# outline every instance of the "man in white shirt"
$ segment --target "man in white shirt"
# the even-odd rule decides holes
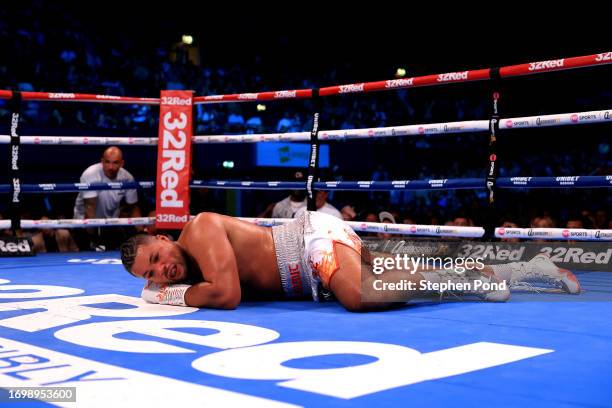
[[[127,213],[131,217],[140,217],[141,213],[138,204],[138,196],[135,189],[128,190],[118,190],[84,191],[78,194],[74,208],[74,219],[101,218],[119,218],[120,212]],[[134,182],[134,178],[128,171],[123,168],[124,162],[122,152],[117,146],[111,146],[104,151],[100,162],[90,166],[81,174],[80,183],[119,182]],[[96,242],[105,235],[111,235],[113,231],[103,231],[109,228],[102,228],[97,235],[95,229],[88,229],[89,241]],[[80,240],[80,247],[92,246]],[[119,232],[116,227],[111,229],[115,232],[123,235],[124,231]],[[120,242],[120,238],[110,240]],[[103,242],[109,239],[102,239]]]
[[[335,207],[326,201],[329,192],[320,190],[316,192],[316,211],[324,213],[340,219],[343,219],[340,211]],[[306,211],[307,205],[304,199],[303,206],[299,207],[293,216],[294,219],[299,216],[302,212]]]
[[[272,218],[295,218],[300,212],[305,211],[307,205],[306,194],[306,190],[293,190],[289,196],[275,204],[272,210]],[[317,211],[323,212],[338,218],[343,219],[340,211],[326,201],[329,194],[325,191],[318,190],[316,194],[316,203]],[[296,171],[294,175],[294,181],[304,181],[306,176],[300,171]]]
[[[327,202],[328,192],[322,190],[318,190],[316,194],[316,206],[318,212],[322,212],[333,216],[337,218],[342,219],[342,215],[340,211],[334,206]]]
[[[294,215],[301,209],[306,207],[306,192],[303,188],[299,190],[292,190],[289,196],[275,204],[272,210],[272,218],[294,218]],[[304,173],[297,171],[294,174],[294,181],[304,181],[305,179]]]

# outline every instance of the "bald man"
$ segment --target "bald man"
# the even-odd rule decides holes
[[[120,212],[127,213],[131,217],[140,217],[141,213],[138,204],[138,197],[135,189],[129,190],[118,190],[84,191],[78,194],[74,208],[74,219],[101,218],[118,218]],[[131,182],[135,181],[133,176],[123,168],[124,164],[122,150],[115,146],[111,146],[104,151],[100,162],[90,166],[83,172],[80,179],[80,183],[119,182]],[[78,243],[81,250],[96,249],[91,246],[92,241],[107,247],[117,247],[123,239],[123,232],[113,228],[115,234],[110,234],[111,231],[95,231],[95,229],[88,229],[88,236],[82,236]],[[101,235],[122,235],[112,240],[104,239],[99,239]]]

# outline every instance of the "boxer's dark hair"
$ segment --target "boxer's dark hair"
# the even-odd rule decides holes
[[[121,260],[124,267],[130,274],[134,275],[131,270],[134,263],[138,248],[142,245],[146,244],[154,240],[153,236],[145,234],[137,234],[129,239],[121,245],[120,250],[121,256]]]

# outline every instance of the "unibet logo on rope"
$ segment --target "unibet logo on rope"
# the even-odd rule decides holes
[[[189,170],[191,166],[192,108],[192,91],[162,91],[160,111],[160,121],[157,170],[157,187],[156,224],[157,228],[182,228],[189,218]]]

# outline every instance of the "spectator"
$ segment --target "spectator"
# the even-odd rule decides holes
[[[546,215],[541,217],[536,217],[531,221],[530,226],[533,228],[554,228],[555,224],[550,216]],[[538,239],[531,241],[537,243],[546,242],[546,240]]]
[[[263,133],[263,124],[261,118],[258,116],[251,116],[246,122],[246,133],[249,134],[258,134]]]
[[[465,227],[469,227],[474,226],[472,219],[464,216],[457,216],[453,221],[452,225],[457,226]]]
[[[341,209],[342,219],[345,221],[354,221],[356,218],[356,213],[354,207],[350,205],[346,205]]]
[[[319,189],[316,193],[316,203],[317,211],[320,211],[341,219],[342,219],[342,215],[338,209],[329,203],[327,202],[328,192]]]
[[[391,212],[385,211],[383,211],[378,214],[378,218],[379,222],[384,223],[394,223],[395,225],[396,221],[395,218]]]
[[[276,127],[276,131],[280,133],[285,133],[289,131],[293,126],[293,121],[289,116],[289,112],[285,112],[283,116],[278,122]]]
[[[377,213],[373,212],[367,212],[363,218],[365,222],[379,222],[379,219]]]
[[[417,224],[416,220],[412,217],[408,215],[407,215],[402,218],[402,223],[405,224]]]
[[[533,218],[530,224],[531,228],[553,228],[555,227],[555,223],[553,221],[551,217],[546,215],[547,216],[537,217]]]
[[[55,229],[53,228],[42,228],[40,231],[32,235],[32,239],[35,251],[38,253],[55,252],[77,252],[79,249],[69,230],[62,228]],[[48,216],[42,216],[40,220],[49,220]]]
[[[595,214],[595,222],[593,227],[599,229],[603,229],[607,228],[608,222],[608,217],[606,211],[602,210],[598,210]]]
[[[376,223],[379,222],[378,214],[376,212],[372,211],[366,211],[361,218],[366,222]],[[363,236],[376,237],[378,233],[372,232],[359,232],[359,235]]]
[[[583,224],[585,225],[589,225],[589,228],[596,224],[596,220],[594,215],[591,211],[587,210],[583,210],[581,213],[581,219],[583,220]]]
[[[316,211],[320,211],[338,218],[342,219],[342,215],[340,211],[335,207],[331,204],[327,202],[328,192],[319,189],[316,193]],[[306,210],[306,205],[298,210],[298,213]]]
[[[304,189],[292,190],[290,195],[273,206],[272,213],[272,218],[293,218],[298,211],[306,207],[306,193]],[[305,177],[302,171],[296,171],[293,177],[295,181],[304,181]]]
[[[518,225],[515,223],[511,221],[506,221],[502,223],[501,227],[504,228],[518,228]],[[516,238],[501,238],[500,241],[503,242],[520,242],[520,239]]]
[[[593,228],[593,225],[591,219],[579,213],[575,213],[570,215],[567,220],[566,224],[566,228],[575,228],[580,229],[584,228],[589,229]]]
[[[244,118],[240,112],[236,107],[230,114],[227,119],[227,123],[229,127],[229,133],[243,133],[244,131],[245,122]]]
[[[380,223],[388,223],[395,224],[396,222],[395,218],[390,212],[386,211],[383,211],[378,214],[378,219]],[[381,232],[377,234],[377,236],[382,239],[389,239],[393,237],[393,235],[388,233],[383,233]]]

